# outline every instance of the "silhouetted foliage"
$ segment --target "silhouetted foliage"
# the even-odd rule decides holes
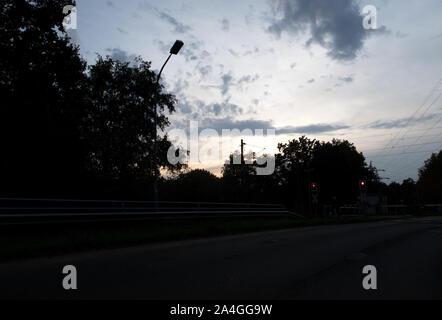
[[[169,94],[162,93],[162,86],[156,82],[157,75],[150,68],[150,63],[139,59],[136,66],[132,66],[127,62],[115,61],[108,57],[104,59],[100,57],[95,65],[90,67],[88,99],[89,97],[90,107],[83,128],[89,145],[88,162],[90,170],[102,176],[114,179],[141,179],[153,175],[152,159],[154,148],[155,125],[154,127],[155,104],[157,108],[158,118],[157,122],[159,130],[163,130],[170,124],[164,113],[166,109],[170,113],[174,112],[175,97]],[[171,166],[167,160],[167,151],[172,144],[166,138],[158,137],[159,149],[159,165],[170,170],[180,169],[181,165]]]
[[[71,44],[63,28],[63,7],[68,3],[59,0],[45,1],[7,0],[0,3],[0,48],[3,57],[0,61],[0,93],[3,101],[0,110],[1,143],[3,150],[0,162],[0,191],[4,194],[67,196],[85,195],[92,196],[116,196],[130,194],[135,189],[142,190],[139,194],[145,197],[151,194],[148,185],[153,174],[152,160],[154,131],[154,106],[158,106],[158,122],[159,132],[169,124],[165,112],[174,112],[175,98],[171,95],[163,93],[163,86],[157,83],[155,73],[150,70],[150,63],[140,59],[133,65],[99,57],[95,65],[88,67],[79,55],[78,48]],[[171,143],[164,137],[159,139],[159,163],[164,169],[173,170],[183,167],[169,165],[166,156]]]
[[[2,55],[0,62],[0,94],[2,98],[2,105],[0,109],[0,139],[2,147],[2,155],[0,160],[1,180],[1,188],[3,192],[21,191],[21,193],[42,191],[50,186],[54,192],[66,181],[78,181],[78,177],[82,176],[84,165],[83,158],[85,151],[78,127],[85,113],[84,92],[86,63],[80,59],[77,48],[70,44],[62,29],[63,14],[62,9],[66,5],[65,1],[40,1],[8,0],[0,3],[0,51]]]
[[[208,171],[199,169],[195,169],[181,174],[174,178],[164,182],[162,197],[164,200],[183,201],[217,202],[223,201],[224,200],[221,188],[221,183],[220,179]]]
[[[376,170],[366,164],[364,156],[356,150],[355,146],[348,141],[334,140],[330,142],[320,142],[303,136],[288,143],[278,145],[280,153],[276,155],[277,170],[276,175],[288,206],[300,209],[309,207],[310,197],[310,185],[313,181],[319,185],[319,199],[322,204],[330,204],[337,201],[339,204],[354,203],[358,195],[358,182],[362,179],[367,180],[369,186],[379,183],[379,179]]]
[[[430,203],[440,204],[442,201],[442,150],[438,154],[434,154],[426,161],[424,166],[419,171],[419,175],[418,186],[422,193],[423,199],[425,202]]]

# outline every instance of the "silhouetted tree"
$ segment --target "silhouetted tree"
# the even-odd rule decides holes
[[[75,186],[84,171],[84,149],[83,142],[78,130],[81,120],[85,114],[85,97],[84,92],[86,64],[79,56],[77,47],[71,44],[62,27],[64,1],[59,0],[47,1],[5,0],[0,2],[0,51],[2,55],[0,62],[0,93],[2,100],[0,111],[0,141],[2,148],[2,155],[0,159],[0,187],[3,193],[45,192],[50,189],[54,192]]]
[[[439,204],[442,200],[442,150],[437,154],[432,154],[430,158],[426,161],[424,166],[419,170],[419,175],[418,186],[422,193],[423,198],[424,202],[429,203],[435,203]]]
[[[158,133],[170,124],[164,112],[174,113],[175,96],[161,92],[164,88],[156,80],[157,75],[150,69],[151,64],[139,58],[134,66],[127,62],[115,61],[108,57],[104,59],[100,56],[97,63],[90,67],[89,73],[88,92],[89,104],[88,115],[82,128],[88,142],[88,169],[99,176],[117,181],[125,185],[130,184],[137,180],[149,178],[154,172],[152,165],[155,132],[154,119],[156,104],[158,117]],[[167,161],[167,151],[172,145],[166,136],[162,137],[158,135],[159,155],[158,164],[163,168],[171,171],[182,169],[182,164],[172,165]]]
[[[369,194],[377,192],[377,186],[380,182],[376,169],[371,165],[365,164],[365,158],[362,153],[358,152],[355,146],[351,143],[347,141],[333,139],[331,142],[323,142],[316,144],[313,152],[312,169],[311,179],[312,179],[320,184],[320,198],[323,203],[330,203],[335,197],[339,205],[353,203],[359,194],[359,180],[366,180]]]
[[[313,153],[315,149],[320,143],[316,140],[311,140],[303,135],[300,139],[295,139],[285,144],[279,143],[278,148],[279,152],[276,156],[276,176],[283,195],[284,201],[288,206],[300,210],[307,208],[309,205],[309,198],[311,174],[313,157]]]
[[[165,181],[163,196],[165,200],[184,201],[217,202],[223,201],[224,200],[221,188],[221,180],[209,171],[198,169],[183,173],[179,174],[176,178]]]
[[[169,124],[165,112],[174,112],[175,98],[171,95],[163,93],[163,86],[157,83],[155,73],[149,69],[151,64],[140,59],[133,65],[99,57],[97,62],[87,70],[87,65],[79,56],[78,47],[71,44],[62,24],[64,18],[63,9],[66,4],[76,4],[58,0],[6,0],[0,2],[0,51],[2,55],[0,62],[0,92],[2,99],[0,110],[0,141],[3,151],[0,160],[0,193],[5,194],[66,196],[87,195],[104,195],[109,189],[115,197],[124,189],[129,195],[132,189],[139,189],[143,196],[150,195],[147,185],[153,173],[152,161],[154,130],[154,106],[158,107],[158,125],[160,133]],[[181,169],[182,165],[170,166],[166,159],[167,151],[171,145],[166,136],[159,138],[159,165],[169,170]]]
[[[311,140],[304,136],[286,143],[288,144],[278,144],[279,152],[276,156],[277,171],[276,175],[287,205],[305,210],[309,207],[310,195],[310,184],[315,181],[320,187],[320,200],[322,204],[338,203],[336,204],[354,203],[358,195],[358,181],[365,178],[372,187],[380,182],[375,168],[366,164],[363,154],[357,151],[354,145],[347,141],[335,140],[328,142],[320,142],[316,140]]]

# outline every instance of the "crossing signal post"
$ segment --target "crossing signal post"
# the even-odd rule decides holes
[[[360,180],[359,185],[359,186],[361,193],[366,193],[367,189],[367,184],[365,180]]]
[[[360,199],[360,211],[363,215],[364,214],[366,213],[366,209],[367,201],[366,203],[367,187],[367,181],[365,180],[361,180],[359,181]]]
[[[311,195],[311,199],[314,212],[314,215],[317,216],[319,203],[319,184],[315,182],[314,182],[310,184]]]

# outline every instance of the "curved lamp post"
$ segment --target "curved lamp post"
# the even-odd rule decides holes
[[[159,170],[158,165],[158,152],[157,129],[157,104],[155,104],[154,117],[154,160],[154,192],[155,208],[158,209],[159,194],[158,189]],[[157,77],[157,83],[159,83],[160,78],[163,71],[166,65],[170,59],[172,55],[177,55],[185,43],[181,42],[183,41],[177,40],[176,41],[170,50],[170,54],[169,56],[163,65]]]

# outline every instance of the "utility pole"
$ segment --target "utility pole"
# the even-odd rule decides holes
[[[245,164],[244,157],[244,146],[245,144],[242,138],[241,141],[241,165],[244,165]]]

